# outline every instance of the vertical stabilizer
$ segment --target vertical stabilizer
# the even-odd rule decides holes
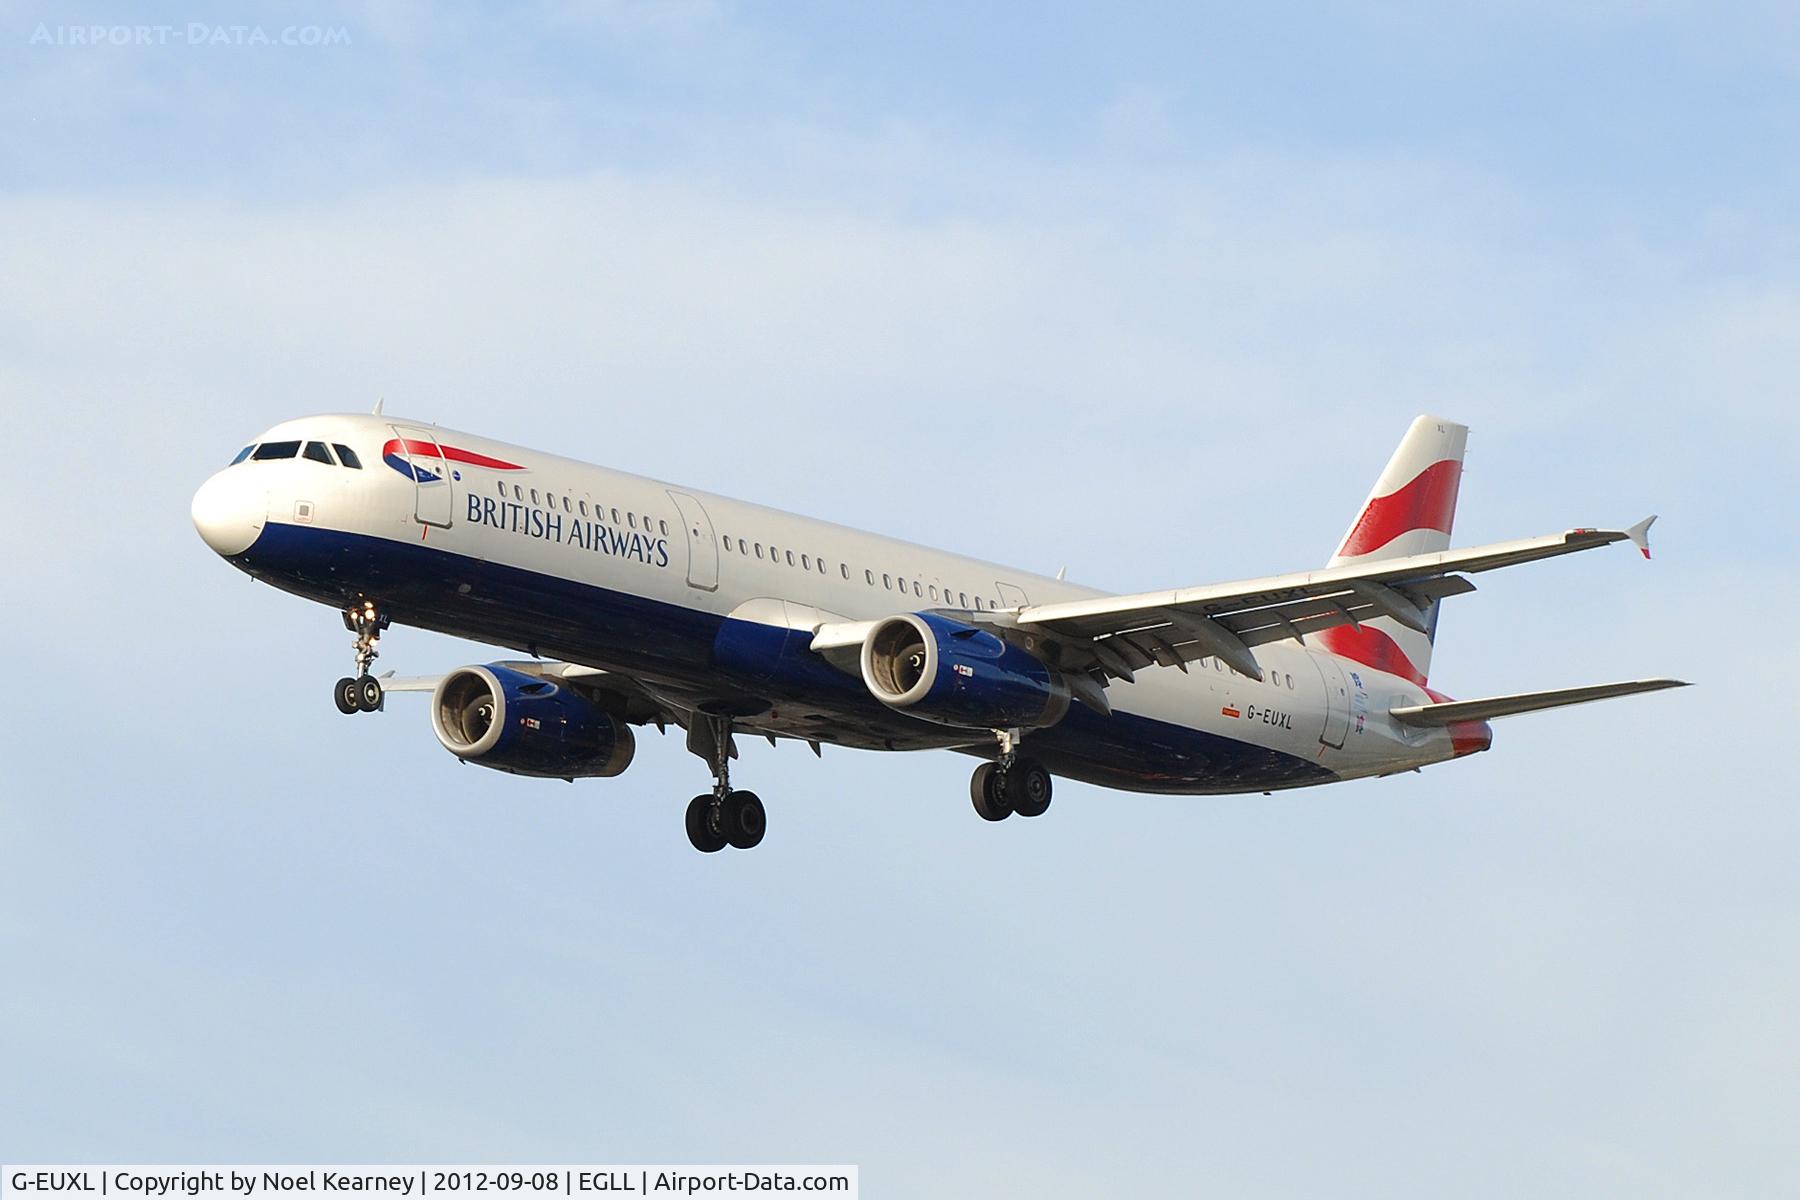
[[[1420,416],[1413,421],[1328,564],[1334,567],[1449,549],[1468,427],[1433,416]],[[1323,649],[1424,685],[1428,674],[1438,609],[1435,602],[1426,610],[1428,633],[1418,633],[1386,617],[1322,631],[1315,640]]]

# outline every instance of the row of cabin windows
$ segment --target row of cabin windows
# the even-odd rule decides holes
[[[721,540],[726,550],[764,561],[828,575],[829,567],[827,560],[791,550],[725,535]],[[999,608],[997,601],[985,601],[978,594],[971,599],[968,593],[901,577],[884,573],[880,577],[883,588],[923,599],[928,597],[933,603],[955,604],[965,609]],[[838,570],[844,580],[852,580],[852,569],[847,563],[838,562]],[[876,583],[876,573],[871,569],[864,569],[865,583],[872,588]]]
[[[1263,681],[1271,686],[1278,687],[1285,686],[1287,690],[1295,690],[1294,677],[1289,673],[1271,671],[1264,672],[1265,677]],[[1209,658],[1200,660],[1202,666],[1209,661],[1216,672],[1224,673],[1230,669],[1217,658]]]
[[[541,500],[539,490],[514,484],[511,488],[511,498],[523,503],[528,492],[531,505],[556,509],[559,504],[564,512],[605,521],[610,510],[610,522],[649,533],[658,532],[668,537],[669,529],[666,520],[627,511],[622,515],[618,507],[611,508],[595,503],[591,509],[586,499],[572,499],[567,493],[559,496],[545,491]],[[496,482],[497,493],[503,499],[508,498],[508,483]]]
[[[248,445],[239,452],[230,465],[235,465],[247,461],[266,461],[302,458],[330,466],[339,466],[360,470],[362,465],[355,452],[343,444],[326,444],[322,442],[292,440]]]

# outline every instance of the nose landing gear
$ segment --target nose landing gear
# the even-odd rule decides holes
[[[729,761],[732,752],[731,719],[727,717],[696,713],[689,735],[689,749],[707,759],[714,775],[714,791],[693,797],[686,811],[686,829],[691,844],[702,853],[714,853],[729,845],[738,849],[751,849],[760,843],[766,831],[766,812],[760,799],[751,791],[732,791],[729,780]]]
[[[372,662],[378,655],[377,645],[381,632],[389,626],[391,618],[373,601],[365,601],[360,605],[344,609],[343,616],[345,627],[354,634],[356,676],[339,678],[334,687],[334,701],[339,711],[346,714],[375,711],[383,707],[384,695],[380,682],[369,673]]]

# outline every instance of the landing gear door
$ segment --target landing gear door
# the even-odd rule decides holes
[[[415,484],[415,518],[419,523],[442,528],[451,527],[454,510],[454,473],[433,431],[394,424],[393,428],[398,437],[384,448],[384,458],[403,473],[411,476]]]
[[[1314,663],[1321,675],[1325,694],[1325,715],[1320,737],[1322,745],[1339,749],[1343,747],[1349,723],[1350,701],[1347,682],[1339,661],[1334,655],[1314,653],[1308,656]]]
[[[705,591],[715,591],[719,583],[719,554],[715,533],[708,514],[697,498],[671,489],[668,494],[676,505],[681,517],[688,554],[687,582],[691,587]]]

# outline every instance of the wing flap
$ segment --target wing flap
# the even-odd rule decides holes
[[[1691,685],[1684,681],[1669,679],[1649,679],[1498,696],[1472,700],[1397,707],[1389,709],[1389,716],[1402,723],[1418,727],[1443,727],[1458,722],[1482,720],[1590,702],[1610,698]]]

